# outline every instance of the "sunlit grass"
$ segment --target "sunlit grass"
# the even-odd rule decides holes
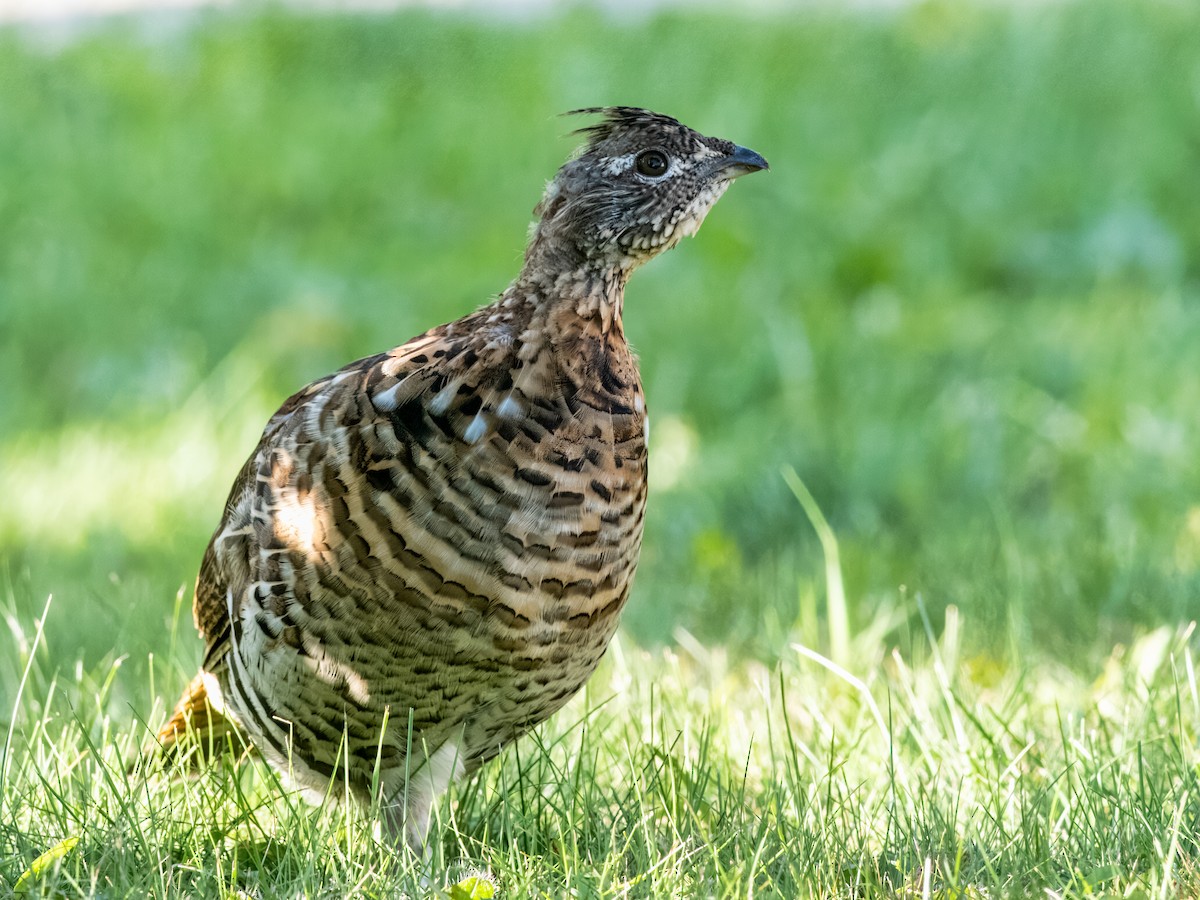
[[[31,672],[14,713],[0,801],[0,879],[12,886],[46,850],[60,849],[32,880],[44,896],[326,896],[422,896],[476,873],[510,896],[993,896],[1182,896],[1199,888],[1195,823],[1200,813],[1195,746],[1200,717],[1191,629],[1151,631],[1090,668],[1044,663],[1017,669],[963,653],[963,623],[953,611],[940,638],[915,633],[902,649],[867,633],[854,638],[848,670],[839,676],[798,644],[772,666],[739,662],[680,633],[675,650],[639,651],[619,641],[584,695],[440,805],[431,856],[422,863],[380,842],[370,821],[348,809],[322,813],[287,792],[260,762],[217,766],[193,779],[129,776],[125,767],[147,740],[145,725],[112,698],[114,690],[139,691],[122,667],[53,674],[42,669],[45,651],[34,652],[36,623],[12,621],[6,646]]]

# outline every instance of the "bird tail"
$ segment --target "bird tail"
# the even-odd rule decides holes
[[[165,766],[185,761],[192,768],[229,752],[240,754],[250,746],[233,722],[220,711],[209,696],[206,677],[203,672],[192,679],[175,705],[172,715],[156,734],[156,742],[145,751],[141,761],[143,765],[152,759],[161,759]]]

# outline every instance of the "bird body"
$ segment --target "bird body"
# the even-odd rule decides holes
[[[493,303],[382,354],[357,361],[301,390],[281,406],[236,480],[199,572],[193,613],[208,647],[200,674],[159,737],[174,744],[191,723],[231,718],[270,762],[313,795],[370,800],[377,789],[388,827],[415,847],[423,843],[433,799],[455,778],[472,771],[566,703],[590,676],[609,643],[630,590],[639,555],[646,498],[646,409],[637,363],[622,330],[625,281],[637,266],[694,230],[734,176],[767,166],[760,156],[643,110],[610,107],[586,132],[591,141],[548,186],[521,274]]]

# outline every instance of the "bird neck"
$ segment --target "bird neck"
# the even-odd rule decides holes
[[[624,289],[630,273],[620,266],[589,259],[576,260],[575,265],[558,268],[546,267],[542,259],[527,254],[525,267],[508,291],[531,307],[531,317],[541,323],[551,335],[589,334],[596,337],[623,337],[622,316]]]
[[[552,390],[562,395],[573,409],[586,407],[606,414],[607,427],[619,428],[620,440],[635,440],[641,433],[644,408],[636,359],[624,335],[621,314],[627,272],[620,269],[585,266],[556,273],[527,266],[492,308],[508,319],[514,341],[511,352],[519,358],[527,379],[540,371]]]

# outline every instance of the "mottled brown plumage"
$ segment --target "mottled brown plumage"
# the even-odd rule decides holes
[[[228,715],[270,762],[313,795],[369,800],[375,782],[390,827],[416,847],[423,842],[432,801],[454,778],[473,770],[563,705],[590,676],[614,632],[638,562],[646,493],[645,404],[636,361],[624,337],[621,317],[624,286],[633,269],[694,231],[735,176],[767,167],[760,156],[723,140],[704,137],[668,117],[632,108],[582,110],[602,117],[584,131],[588,143],[547,185],[521,274],[492,304],[377,356],[357,361],[301,390],[279,408],[237,479],[200,569],[193,613],[208,647],[201,671],[159,738],[172,745],[188,725],[209,733]]]

